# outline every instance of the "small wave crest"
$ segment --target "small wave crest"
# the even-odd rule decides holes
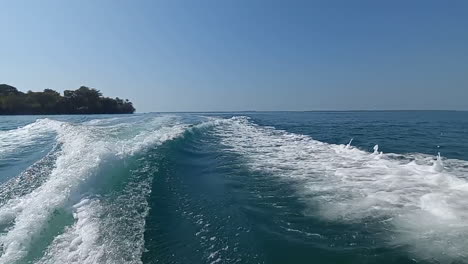
[[[1,159],[21,148],[29,146],[37,142],[36,141],[43,139],[46,134],[53,132],[57,130],[61,122],[57,121],[45,118],[46,119],[39,119],[32,123],[22,127],[17,128],[12,130],[0,131],[0,159]]]

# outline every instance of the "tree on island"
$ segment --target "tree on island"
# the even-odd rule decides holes
[[[134,113],[135,109],[130,101],[117,98],[104,97],[100,91],[93,88],[82,86],[76,90],[65,90],[63,96],[59,93],[51,89],[46,89],[42,92],[35,92],[29,91],[26,93],[19,91],[14,87],[6,84],[0,84],[0,115],[27,114],[33,115],[42,114],[125,114]]]

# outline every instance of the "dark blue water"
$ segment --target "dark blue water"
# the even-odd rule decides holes
[[[468,262],[468,179],[468,112],[414,111],[410,112],[289,112],[142,114],[127,116],[0,116],[0,193],[1,263],[463,263]]]

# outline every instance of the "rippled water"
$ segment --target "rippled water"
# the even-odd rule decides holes
[[[145,114],[125,116],[2,116],[0,120],[0,263],[468,263],[468,112],[296,112]]]

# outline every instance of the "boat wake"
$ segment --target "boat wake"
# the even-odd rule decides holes
[[[222,171],[231,177],[237,177],[239,165],[245,171],[259,175],[266,185],[283,184],[292,190],[293,196],[306,210],[299,212],[304,219],[314,218],[318,221],[363,227],[377,248],[400,248],[409,252],[415,259],[447,263],[468,261],[468,204],[468,162],[417,153],[402,154],[382,153],[377,145],[369,152],[352,146],[352,140],[346,145],[331,144],[315,140],[310,137],[256,124],[246,117],[234,117],[229,119],[206,117],[184,119],[175,115],[144,115],[138,116],[90,120],[78,123],[42,119],[20,128],[0,132],[0,160],[7,164],[14,155],[30,155],[33,145],[41,149],[47,145],[52,147],[14,178],[6,179],[0,187],[0,263],[142,263],[142,256],[145,249],[145,222],[150,210],[148,199],[153,187],[153,179],[163,158],[152,156],[170,153],[172,160],[192,155],[197,157],[176,164],[188,166],[183,171],[198,168],[197,177],[204,177],[206,173],[204,166],[215,166],[206,171]],[[200,183],[198,192],[190,189],[197,186],[168,186],[167,196],[178,194],[182,204],[193,205],[176,209],[193,215],[195,238],[203,238],[211,253],[205,256],[208,262],[222,261],[221,255],[240,261],[247,261],[237,257],[235,238],[226,237],[214,223],[225,223],[210,214],[212,208],[203,199],[213,199],[208,192],[213,191],[219,186],[225,191],[240,191],[228,188],[242,188],[244,182],[229,185],[220,180],[212,186]],[[290,235],[317,239],[327,239],[327,233],[303,231],[299,224],[284,227]],[[242,218],[242,226],[250,226],[251,219],[242,212],[249,204],[233,206],[235,214],[229,221]],[[170,142],[188,135],[185,147],[175,152],[160,149],[184,145]],[[164,169],[168,185],[178,183],[170,174],[172,167]],[[224,156],[216,164],[209,160],[220,153]],[[237,200],[238,193],[228,197],[234,202],[245,201],[243,197]],[[223,209],[225,200],[220,199],[215,205]],[[191,162],[202,160],[198,167],[190,167]],[[197,179],[176,175],[192,183]],[[200,142],[205,142],[209,147],[203,149]],[[240,232],[233,226],[234,237]],[[277,208],[290,206],[286,202]],[[220,233],[208,232],[208,227]],[[256,233],[252,232],[247,237],[255,237]],[[242,181],[248,181],[244,174]],[[289,209],[298,211],[296,206]],[[202,219],[201,208],[205,211]]]
[[[47,119],[39,120],[28,126],[27,130],[35,134],[35,128],[47,129],[56,132],[57,150],[49,155],[56,155],[53,164],[49,164],[49,173],[35,189],[22,192],[18,192],[19,187],[15,178],[3,185],[4,196],[9,198],[0,208],[0,225],[3,231],[0,237],[1,251],[0,263],[13,263],[26,259],[37,258],[33,252],[41,247],[30,248],[35,242],[43,241],[66,228],[63,234],[56,236],[39,263],[114,263],[111,258],[119,258],[119,254],[129,251],[111,250],[116,254],[109,258],[110,245],[105,244],[113,239],[103,240],[104,232],[109,232],[100,226],[113,215],[106,212],[98,193],[91,192],[96,182],[94,178],[105,165],[118,162],[123,162],[148,147],[153,147],[182,135],[187,126],[177,122],[175,117],[158,117],[153,119],[141,121],[137,123],[124,123],[112,126],[99,126],[95,124],[75,124]],[[137,243],[140,247],[134,254],[142,251],[142,227],[139,235],[141,241]],[[68,226],[67,215],[73,215],[72,225]],[[27,144],[32,137],[24,136],[22,143]],[[136,216],[143,221],[145,209]],[[9,133],[23,133],[24,129],[18,129]],[[130,182],[128,188],[136,192],[135,187]],[[143,179],[136,185],[147,185]],[[140,255],[126,261],[135,260],[139,261]],[[139,200],[145,200],[143,191]]]
[[[290,133],[269,127],[258,126],[245,117],[234,117],[216,128],[216,133],[227,151],[241,155],[244,159],[244,164],[252,170],[270,175],[280,181],[294,186],[300,199],[306,203],[309,209],[303,213],[318,217],[323,220],[354,224],[359,223],[380,229],[382,235],[379,239],[394,246],[404,246],[423,259],[435,259],[441,262],[448,262],[468,259],[468,206],[465,202],[468,198],[468,161],[453,160],[421,154],[385,154],[378,151],[378,146],[370,153],[351,146],[351,142],[346,145],[329,144],[315,140],[308,136]]]

